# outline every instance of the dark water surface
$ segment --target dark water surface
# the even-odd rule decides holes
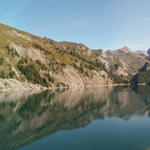
[[[129,87],[103,88],[99,88],[90,90],[74,90],[51,92],[46,92],[28,97],[24,97],[20,99],[12,99],[7,100],[7,94],[6,98],[0,101],[0,150],[150,150],[150,87],[143,87],[145,86],[134,89]]]

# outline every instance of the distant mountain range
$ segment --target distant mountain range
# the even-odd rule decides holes
[[[148,65],[150,56],[150,50],[146,51],[133,51],[127,47],[122,48],[117,50],[112,50],[104,51],[100,49],[98,50],[93,50],[80,43],[67,42],[65,41],[61,42],[57,42],[53,40],[46,37],[42,38],[16,29],[5,25],[4,24],[0,24],[0,86],[3,90],[6,86],[4,81],[7,81],[8,85],[11,78],[15,82],[25,82],[33,84],[37,84],[45,87],[54,88],[58,87],[59,88],[63,87],[72,88],[99,86],[111,85],[115,83],[133,83],[144,83],[146,80],[135,80],[135,77],[140,74],[147,74],[147,70],[143,72],[140,70],[146,65]],[[150,79],[147,80],[146,83],[149,83]]]

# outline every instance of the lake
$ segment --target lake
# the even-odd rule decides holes
[[[150,87],[144,86],[140,86],[136,88],[126,87],[113,87],[101,88],[68,90],[64,91],[59,90],[54,92],[48,91],[38,94],[30,96],[25,96],[15,99],[10,93],[0,96],[0,150],[150,150]]]

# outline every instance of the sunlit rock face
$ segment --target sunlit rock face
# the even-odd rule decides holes
[[[129,88],[131,87],[122,87],[112,88],[109,87],[107,88],[86,89],[70,90],[53,92],[47,91],[40,94],[36,94],[32,96],[26,97],[22,97],[13,101],[1,101],[0,106],[0,130],[1,138],[0,136],[1,144],[0,149],[4,150],[10,148],[13,150],[43,137],[62,130],[70,130],[76,128],[85,127],[91,122],[96,119],[104,119],[107,117],[115,117],[120,118],[124,120],[128,120],[135,116],[149,116],[150,112],[150,98],[149,87],[145,87],[134,89]]]
[[[68,41],[59,42],[46,38],[47,37],[42,38],[31,34],[26,32],[21,31],[5,25],[0,23],[0,45],[1,49],[0,54],[0,91],[12,90],[21,89],[26,90],[29,92],[26,85],[32,82],[32,89],[37,90],[34,86],[38,84],[39,88],[46,87],[53,89],[56,88],[70,88],[99,87],[110,85],[113,85],[113,83],[129,83],[132,78],[145,63],[149,60],[149,55],[144,51],[134,51],[126,46],[120,49],[114,50],[103,51],[102,49],[93,50],[89,48],[81,43],[67,42]],[[4,78],[9,84],[9,89],[5,84],[1,84],[1,82]],[[17,81],[15,86],[12,82],[12,79]],[[24,83],[19,83],[20,80]]]
[[[84,45],[80,43],[68,42],[57,42],[53,40],[47,38],[43,38],[12,28],[0,23],[0,49],[1,47],[0,55],[0,90],[11,90],[1,83],[1,79],[7,79],[10,84],[11,89],[15,90],[16,86],[20,86],[20,89],[26,89],[26,86],[21,85],[27,82],[32,84],[50,88],[52,89],[57,88],[78,88],[98,86],[103,86],[114,83],[105,67],[105,63],[108,67],[109,66],[108,62],[104,59],[100,60],[96,53]],[[11,79],[17,80],[17,82],[21,81],[24,83],[15,85],[11,84]]]

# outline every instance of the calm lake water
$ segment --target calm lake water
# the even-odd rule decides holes
[[[0,96],[0,150],[150,150],[150,87],[143,87],[145,86],[134,89],[129,87],[102,88],[83,90],[73,90],[52,92],[48,91],[40,94],[27,97],[23,96],[22,98],[16,99],[9,94],[4,97]]]

